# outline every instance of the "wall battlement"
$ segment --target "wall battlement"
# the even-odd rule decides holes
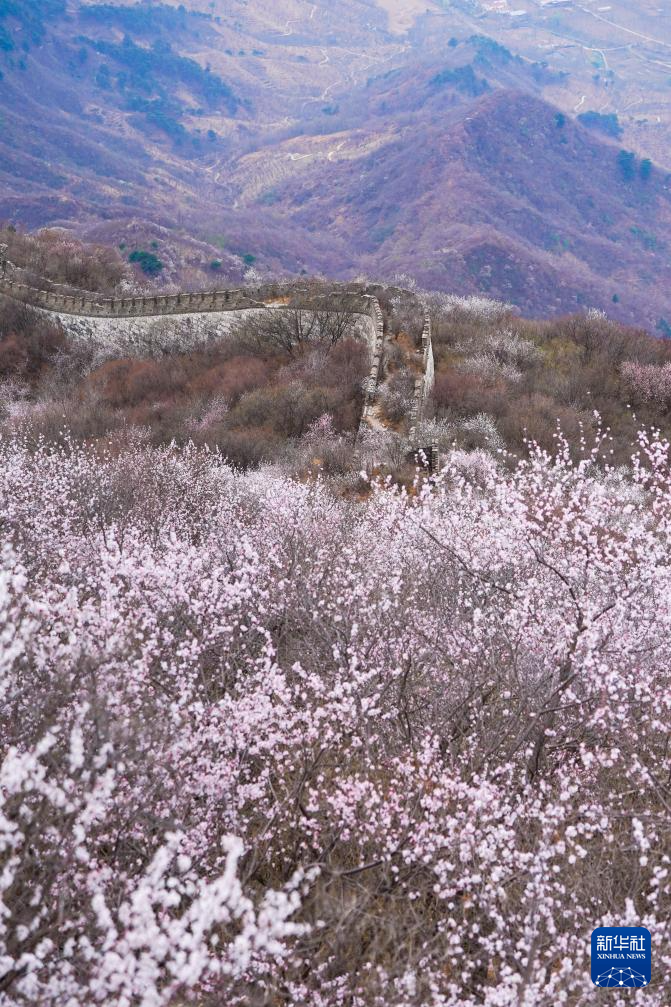
[[[430,317],[426,315],[421,338],[421,377],[417,377],[415,384],[414,396],[409,425],[410,429],[409,434],[411,442],[416,442],[417,425],[422,418],[426,401],[433,388],[435,377],[435,364],[433,351],[431,323]]]
[[[91,294],[67,294],[30,286],[3,274],[0,278],[0,293],[38,308],[61,314],[91,317],[124,318],[129,317],[153,317],[200,312],[218,312],[283,305],[271,303],[290,297],[293,302],[286,307],[314,307],[317,300],[333,300],[334,308],[372,315],[366,296],[344,291],[335,291],[327,297],[316,298],[314,294],[281,284],[270,284],[252,288],[113,298],[104,298]]]
[[[0,244],[0,293],[38,309],[58,314],[94,318],[156,318],[195,313],[211,313],[259,308],[347,311],[368,317],[372,323],[371,367],[367,381],[360,429],[367,426],[378,390],[384,353],[385,329],[383,312],[377,297],[351,289],[345,284],[334,284],[327,293],[314,289],[298,287],[295,283],[275,283],[217,291],[185,292],[174,294],[106,298],[88,291],[66,292],[50,289],[53,285],[44,280],[44,286],[37,287],[23,282],[18,278],[19,271],[7,259],[7,246]],[[434,366],[430,321],[427,316],[422,337],[422,377],[417,379],[413,406],[410,418],[410,440],[421,417],[426,399],[433,386]]]

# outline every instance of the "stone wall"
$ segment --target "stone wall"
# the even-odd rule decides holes
[[[87,291],[61,292],[45,280],[44,287],[35,287],[24,282],[20,272],[6,259],[7,246],[0,245],[0,293],[36,308],[54,313],[92,318],[156,318],[203,312],[210,313],[268,307],[289,309],[346,311],[365,316],[371,321],[371,367],[367,381],[361,424],[367,424],[379,381],[384,342],[384,324],[382,311],[376,297],[349,289],[346,284],[334,284],[327,294],[313,288],[300,288],[294,283],[276,283],[218,291],[105,298]]]
[[[22,281],[21,274],[6,258],[6,246],[0,246],[0,293],[35,307],[57,313],[93,317],[121,318],[126,317],[154,317],[197,312],[216,312],[268,306],[309,308],[344,310],[367,315],[378,325],[379,304],[375,298],[353,291],[342,284],[335,284],[326,295],[317,290],[297,287],[295,283],[274,283],[257,286],[223,290],[106,298],[87,291],[61,292],[45,280],[44,286],[34,287]]]
[[[69,294],[31,287],[8,276],[0,278],[0,293],[36,307],[58,313],[94,317],[153,317],[196,312],[217,312],[257,307],[261,307],[274,300],[280,300],[290,294],[288,288],[276,284],[253,288],[243,288],[231,290],[113,298],[104,298],[89,294]]]
[[[432,342],[431,323],[429,316],[426,316],[421,339],[421,376],[417,377],[415,384],[414,399],[410,417],[410,439],[414,442],[416,435],[416,429],[423,416],[426,401],[433,388],[435,379],[435,366]]]
[[[371,368],[368,379],[360,424],[360,430],[368,425],[369,420],[377,392],[380,377],[380,373],[384,351],[384,321],[379,302],[376,298],[370,297],[370,316],[373,322],[374,331]]]

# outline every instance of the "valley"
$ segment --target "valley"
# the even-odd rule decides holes
[[[0,126],[0,218],[24,227],[53,226],[161,263],[151,276],[136,268],[136,283],[164,289],[192,289],[262,277],[321,274],[342,280],[365,274],[390,280],[398,273],[412,275],[421,285],[468,294],[480,291],[514,303],[525,313],[564,312],[594,306],[627,323],[661,333],[671,317],[668,244],[671,53],[667,17],[655,3],[601,9],[596,3],[477,3],[470,0],[337,0],[332,4],[284,0],[270,6],[256,2],[192,0],[187,4],[37,0],[29,17],[0,12]],[[617,162],[622,150],[635,161]]]

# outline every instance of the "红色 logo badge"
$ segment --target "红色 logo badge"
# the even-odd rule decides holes
[[[595,985],[604,988],[640,988],[649,985],[651,980],[651,936],[648,929],[640,927],[601,927],[594,930],[591,939],[591,978]]]

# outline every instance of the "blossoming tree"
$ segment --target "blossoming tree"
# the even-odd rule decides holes
[[[3,542],[0,600],[0,1005],[315,1005],[319,1007],[526,1007],[591,1004],[588,939],[595,926],[645,925],[653,938],[653,981],[644,1003],[664,1007],[671,978],[670,938],[671,510],[668,444],[644,434],[629,472],[599,467],[592,455],[575,465],[560,441],[556,457],[536,451],[511,473],[493,463],[472,473],[457,453],[438,477],[409,493],[375,485],[367,501],[337,499],[323,483],[296,483],[272,470],[238,476],[211,452],[150,448],[138,435],[106,451],[5,441],[0,446],[0,528]],[[609,991],[614,1005],[627,1003],[624,992]]]

